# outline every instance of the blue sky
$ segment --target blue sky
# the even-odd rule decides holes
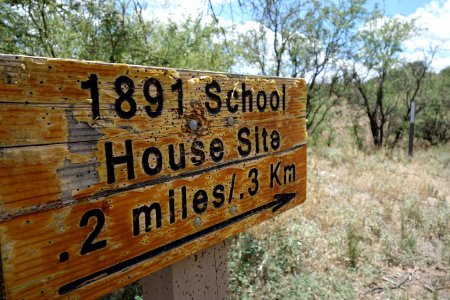
[[[387,16],[392,17],[398,14],[405,16],[409,15],[415,12],[418,8],[423,7],[431,2],[431,0],[390,0],[380,1],[370,0],[367,5],[372,6],[376,2],[380,4],[380,8],[384,10]]]

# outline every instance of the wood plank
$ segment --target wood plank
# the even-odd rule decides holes
[[[16,299],[97,297],[147,275],[305,201],[306,195],[306,146],[305,117],[306,85],[302,79],[275,78],[195,71],[6,55],[0,55],[0,214],[0,235],[4,288],[6,298]],[[197,128],[190,128],[193,120],[198,124]]]

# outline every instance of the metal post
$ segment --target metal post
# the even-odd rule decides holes
[[[415,112],[415,101],[414,98],[411,102],[410,115],[410,125],[409,138],[409,142],[408,155],[411,156],[413,155],[413,149],[414,131]]]

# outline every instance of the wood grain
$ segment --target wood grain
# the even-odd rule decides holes
[[[303,79],[273,78],[197,71],[6,55],[0,55],[0,233],[4,294],[7,299],[59,299],[93,298],[105,294],[276,215],[306,201],[306,148],[305,115],[306,87]],[[194,119],[199,127],[195,131],[188,125]]]

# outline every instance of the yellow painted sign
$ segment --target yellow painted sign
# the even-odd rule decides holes
[[[305,124],[306,89],[304,80],[252,76],[67,60],[0,55],[0,238],[4,295],[10,299],[93,298],[112,291],[297,205],[305,201],[306,194],[306,157]]]

